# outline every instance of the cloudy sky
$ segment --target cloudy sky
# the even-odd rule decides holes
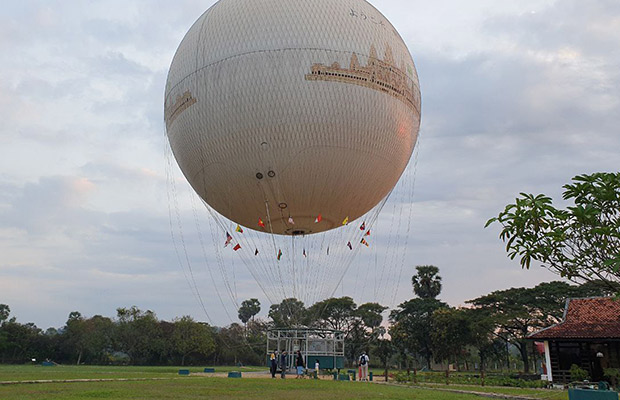
[[[180,261],[171,236],[169,170],[163,120],[163,95],[167,71],[178,44],[189,27],[214,1],[97,0],[8,0],[0,14],[0,303],[8,304],[19,322],[33,322],[42,328],[62,326],[71,310],[114,317],[116,307],[136,306],[154,311],[164,320],[188,314],[202,321],[207,318],[188,285],[187,270]],[[523,191],[560,197],[562,185],[578,174],[599,171],[617,171],[620,164],[620,3],[616,0],[531,0],[513,1],[481,0],[463,1],[374,0],[373,4],[397,27],[415,59],[422,89],[423,111],[410,227],[402,273],[394,274],[384,303],[392,306],[411,296],[410,279],[416,264],[438,265],[445,285],[441,298],[454,306],[491,291],[516,286],[530,286],[556,277],[539,267],[525,272],[506,258],[496,226],[483,230],[484,223]],[[213,323],[224,325],[232,322],[204,278],[200,283],[203,300]],[[235,279],[235,293],[239,298],[264,297],[248,275],[240,270]],[[359,294],[359,280],[347,277],[336,294]],[[181,199],[178,212],[191,214],[193,206]],[[360,268],[373,262],[361,257],[353,263]]]

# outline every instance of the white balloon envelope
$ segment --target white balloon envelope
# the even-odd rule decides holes
[[[353,221],[377,205],[394,187],[411,157],[419,132],[421,103],[418,79],[412,57],[399,34],[380,12],[364,0],[219,0],[196,21],[180,44],[170,67],[165,94],[165,122],[170,145],[181,170],[200,197],[220,214],[248,228],[280,234],[309,234],[336,228],[346,219]]]

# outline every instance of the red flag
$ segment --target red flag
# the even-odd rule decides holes
[[[233,238],[232,238],[228,232],[226,232],[226,239],[224,247],[227,247],[231,242]]]
[[[365,221],[361,224],[360,229],[360,230],[364,231],[365,229]]]
[[[261,218],[259,218],[258,221],[258,225],[263,228],[265,228],[265,225]]]
[[[315,223],[318,223],[322,221],[322,217],[320,213],[315,220]]]
[[[350,249],[351,251],[352,249],[352,245],[350,241],[347,243],[347,245]]]
[[[369,245],[367,241],[363,238],[362,238],[360,243],[361,243],[368,247]]]
[[[241,249],[241,247],[239,243],[237,243],[233,248],[234,251],[238,251],[237,250]]]
[[[281,249],[279,249],[277,257],[278,262],[279,261],[282,255],[282,253]]]
[[[364,237],[365,236],[369,236],[371,232],[370,229],[365,233]]]

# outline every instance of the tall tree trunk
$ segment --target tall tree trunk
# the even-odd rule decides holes
[[[481,382],[481,386],[485,386],[485,358],[482,352],[479,353],[480,357],[480,364]]]
[[[529,366],[527,348],[527,344],[524,340],[519,342],[518,348],[520,352],[522,360],[524,364],[524,373],[528,374],[530,369]]]

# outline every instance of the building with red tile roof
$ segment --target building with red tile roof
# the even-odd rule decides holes
[[[588,371],[591,381],[597,381],[603,379],[605,368],[620,368],[620,301],[610,297],[596,297],[591,298],[567,299],[563,320],[559,323],[532,334],[528,338],[544,343],[546,363],[551,369],[547,368],[546,374],[549,381],[556,383],[565,383],[570,382],[570,366],[575,364]]]

